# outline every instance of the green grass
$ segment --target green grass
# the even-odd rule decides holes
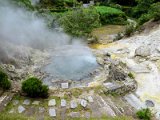
[[[116,15],[120,14],[124,14],[125,13],[120,10],[115,8],[114,8],[103,6],[97,6],[95,7],[97,11],[98,12],[102,15],[109,14],[118,14]]]
[[[81,90],[83,89],[75,88],[71,90],[71,95],[77,98],[81,95],[83,91]]]
[[[23,115],[19,114],[8,114],[10,115],[2,113],[1,115],[0,113],[0,119],[3,120],[35,120],[35,119],[31,117],[27,117]]]
[[[27,117],[21,114],[8,114],[10,115],[6,114],[0,114],[0,119],[3,120],[36,120],[36,118],[34,117]],[[84,118],[66,118],[66,120],[135,120],[131,117],[123,116],[112,117],[108,117],[104,116],[100,118],[92,118],[88,119]],[[48,120],[53,120],[53,119],[49,117],[46,117],[43,119]]]
[[[92,118],[88,119],[82,118],[71,118],[67,120],[134,120],[132,117],[124,116],[111,117],[105,116],[100,117],[102,118]]]
[[[56,96],[51,96],[50,95],[49,100],[54,99],[55,99],[56,103],[56,106],[60,106],[61,102],[61,98]]]

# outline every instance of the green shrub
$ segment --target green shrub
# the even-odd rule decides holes
[[[72,7],[77,4],[77,1],[75,0],[64,0],[64,1],[67,6]]]
[[[16,5],[20,6],[18,7],[23,7],[29,9],[30,10],[34,10],[34,8],[31,4],[31,1],[29,0],[13,0],[12,2]]]
[[[139,25],[141,25],[146,22],[150,20],[152,17],[152,15],[150,14],[145,14],[141,15],[141,16],[138,20]]]
[[[149,108],[145,108],[147,109],[143,109],[138,111],[137,112],[136,114],[139,119],[147,120],[151,120],[152,115],[150,109]]]
[[[22,90],[26,93],[27,93],[28,96],[33,97],[47,97],[48,95],[48,90],[49,90],[47,86],[46,85],[42,85],[42,81],[37,78],[33,77],[30,78],[26,80],[22,83]]]
[[[110,0],[111,2],[125,6],[132,6],[136,4],[136,0]]]
[[[103,25],[108,24],[126,24],[127,17],[126,19],[125,13],[118,9],[104,6],[97,6],[95,7],[97,11],[100,15],[100,18],[101,22]]]
[[[72,11],[70,11],[66,13],[61,17],[60,16],[59,21],[60,25],[64,28],[64,31],[74,36],[88,35],[92,30],[92,29],[100,26],[99,14],[97,12],[94,8],[88,8],[86,9],[79,9]]]
[[[141,25],[146,22],[150,20],[150,19],[154,19],[155,21],[160,20],[160,2],[158,2],[153,4],[152,4],[150,8],[149,8],[147,13],[141,15],[139,19],[138,18],[138,23]]]
[[[129,72],[128,75],[131,79],[134,79],[135,78],[133,74],[134,73]]]
[[[9,89],[11,87],[11,83],[8,79],[8,77],[6,73],[4,73],[1,69],[0,71],[0,87],[4,89],[5,90]]]
[[[136,28],[133,24],[128,24],[125,29],[124,34],[125,36],[129,37],[130,36],[135,32]]]
[[[138,3],[136,7],[134,7],[132,11],[133,11],[133,17],[138,18],[143,14],[147,13],[149,8],[150,8],[151,4],[154,3],[155,0],[136,0]]]
[[[154,20],[160,20],[160,2],[159,2],[152,4],[148,12],[148,14],[153,15]]]

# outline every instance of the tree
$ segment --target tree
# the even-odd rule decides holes
[[[92,29],[97,27],[100,26],[100,22],[99,15],[95,8],[89,8],[85,9],[79,9],[72,11],[68,12],[61,17],[59,19],[60,24],[61,24],[65,31],[66,32],[70,34],[75,36],[88,35],[92,30]]]

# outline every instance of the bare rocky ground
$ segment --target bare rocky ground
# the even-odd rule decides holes
[[[117,59],[121,61],[126,64],[127,68],[133,73],[137,82],[138,86],[137,90],[132,94],[127,95],[124,97],[135,109],[140,110],[138,109],[149,107],[155,115],[157,119],[160,119],[159,116],[160,109],[159,108],[159,91],[160,93],[159,86],[159,82],[160,78],[159,67],[160,54],[159,51],[160,33],[160,29],[159,22],[155,23],[149,22],[144,25],[144,29],[142,33],[140,34],[136,34],[130,38],[126,38],[116,42],[110,44],[104,45],[97,45],[100,51],[102,51],[105,53],[110,53],[112,59]],[[147,105],[147,101],[151,101],[154,105],[153,106],[149,106]]]
[[[155,28],[157,29],[148,35],[144,34],[132,37],[128,39],[112,43],[109,45],[99,45],[100,50],[93,50],[93,53],[97,56],[97,61],[101,67],[97,70],[92,82],[88,83],[87,86],[80,88],[69,88],[65,89],[55,88],[50,89],[50,97],[47,99],[32,99],[25,97],[17,95],[20,90],[20,84],[22,80],[31,75],[36,76],[40,78],[45,78],[46,74],[40,71],[41,68],[48,63],[49,56],[48,52],[30,49],[31,55],[24,58],[25,60],[21,59],[17,59],[19,66],[15,66],[8,64],[1,64],[2,68],[4,68],[9,75],[13,83],[12,90],[13,91],[1,93],[0,102],[0,109],[2,113],[9,114],[20,114],[26,116],[33,117],[38,120],[49,119],[60,119],[65,120],[71,118],[90,118],[94,117],[99,118],[104,115],[109,116],[120,116],[125,115],[135,117],[135,113],[138,108],[144,107],[146,98],[143,101],[143,87],[141,88],[138,80],[140,80],[142,76],[137,76],[141,73],[148,73],[155,74],[155,70],[151,73],[151,70],[154,70],[154,65],[149,67],[147,63],[141,64],[146,61],[153,62],[158,64],[159,56],[159,50],[157,44],[159,44],[159,28]],[[129,78],[128,73],[133,72],[136,80]],[[158,107],[156,99],[151,99],[152,97],[147,98],[153,101],[156,106]],[[135,91],[136,87],[138,82],[138,90],[133,94],[126,94]],[[156,86],[152,86],[153,92],[158,89],[153,89]],[[145,45],[145,48],[140,46]],[[152,77],[149,81],[154,79]],[[63,103],[60,102],[64,99]],[[132,61],[136,61],[136,64]]]
[[[47,99],[33,99],[22,96],[19,95],[20,89],[20,85],[21,81],[25,79],[29,75],[33,75],[42,78],[46,75],[40,71],[40,68],[48,62],[45,62],[49,59],[49,55],[45,52],[36,51],[32,51],[32,55],[34,55],[30,57],[30,64],[27,65],[21,62],[18,62],[24,66],[17,68],[12,65],[2,64],[2,66],[10,76],[12,80],[13,84],[11,91],[2,93],[0,100],[0,111],[5,114],[20,114],[24,116],[32,117],[37,120],[50,119],[66,120],[72,118],[86,118],[84,119],[95,118],[99,119],[103,116],[110,116],[112,117],[117,116],[121,116],[125,115],[134,117],[135,113],[135,109],[128,104],[126,102],[120,95],[124,93],[125,94],[136,89],[136,86],[132,88],[135,84],[134,82],[131,86],[123,84],[128,81],[128,76],[126,71],[121,71],[121,65],[119,65],[119,61],[113,61],[107,56],[102,53],[100,54],[95,53],[97,56],[97,61],[101,66],[96,72],[96,74],[92,76],[93,80],[84,87],[78,87],[62,89],[60,88],[54,88],[50,89],[50,97]],[[110,78],[115,78],[116,82],[111,81],[107,79],[110,74]],[[115,77],[114,72],[119,72],[119,77]],[[116,69],[110,69],[110,72],[108,67],[111,66]],[[65,101],[64,103],[61,103],[61,99]],[[20,76],[17,79],[16,76]],[[129,81],[135,81],[130,79]],[[119,66],[119,68],[115,66]]]
[[[38,120],[48,119],[65,120],[72,118],[86,118],[84,119],[95,118],[99,119],[103,116],[112,116],[112,117],[116,116],[120,116],[124,115],[131,116],[134,114],[134,109],[121,98],[123,97],[118,96],[114,97],[110,95],[106,96],[101,90],[101,88],[96,87],[98,88],[80,88],[69,90],[71,89],[61,90],[55,90],[55,91],[51,93],[50,97],[47,99],[31,99],[29,98],[16,95],[13,98],[5,108],[2,112],[2,113],[9,114],[19,114],[30,117],[33,117]],[[62,104],[61,101],[62,99],[66,101],[66,103]],[[86,103],[82,103],[82,101],[86,101]],[[55,110],[56,111],[51,111],[51,110]]]

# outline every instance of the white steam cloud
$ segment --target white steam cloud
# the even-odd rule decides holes
[[[7,56],[9,56],[14,52],[11,48],[11,44],[24,46],[28,46],[30,47],[43,49],[46,48],[51,47],[53,48],[54,46],[63,45],[68,43],[70,39],[70,37],[64,33],[56,31],[51,31],[47,28],[46,23],[46,22],[43,18],[35,17],[34,14],[35,13],[29,12],[21,8],[16,8],[18,7],[13,6],[8,2],[4,0],[0,0],[0,62],[1,60],[1,59]]]

